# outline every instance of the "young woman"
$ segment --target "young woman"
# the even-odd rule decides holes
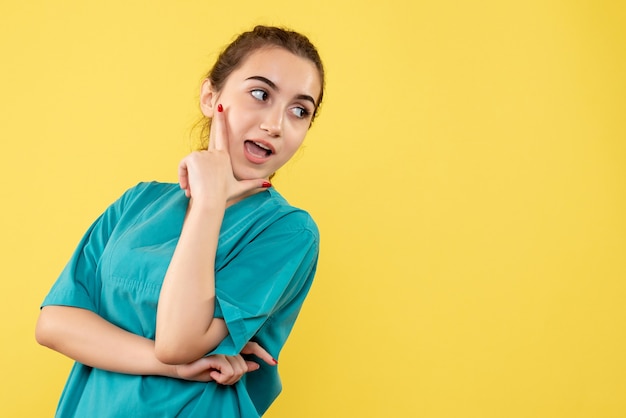
[[[316,49],[305,36],[281,28],[259,26],[241,35],[223,51],[201,87],[200,108],[207,120],[208,146],[183,158],[178,168],[179,184],[142,183],[130,189],[94,222],[44,301],[36,329],[38,342],[76,360],[57,408],[57,417],[258,417],[267,409],[281,390],[276,361],[310,287],[315,272],[320,238],[315,224],[307,213],[289,205],[269,183],[271,176],[293,156],[302,143],[322,101],[325,73]]]

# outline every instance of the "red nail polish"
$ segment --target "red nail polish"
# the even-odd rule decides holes
[[[269,182],[266,181],[262,183],[262,187],[264,188],[268,188],[272,186],[273,185]]]
[[[222,104],[218,104],[217,109],[218,112],[223,112],[223,108]]]
[[[277,366],[278,362],[276,359],[272,358],[273,361]]]

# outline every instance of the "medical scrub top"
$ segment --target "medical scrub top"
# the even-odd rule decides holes
[[[237,355],[249,340],[256,341],[276,359],[290,332],[313,280],[319,251],[319,232],[309,214],[290,205],[273,187],[247,198],[227,208],[222,224],[216,256],[216,292],[215,317],[225,319],[230,335],[211,354]],[[123,329],[150,339],[155,339],[157,305],[161,286],[180,234],[189,201],[176,183],[141,183],[130,189],[101,215],[86,232],[70,260],[42,304],[71,306],[90,310]],[[277,368],[257,359],[261,369],[246,374],[235,385],[227,386],[211,382],[195,382],[161,376],[119,374],[75,363],[58,405],[56,417],[260,417],[282,390]]]

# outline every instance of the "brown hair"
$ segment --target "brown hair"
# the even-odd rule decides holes
[[[311,121],[315,119],[322,101],[325,83],[323,65],[317,50],[307,37],[297,32],[283,28],[259,25],[252,30],[241,34],[222,51],[213,67],[206,76],[216,91],[220,91],[223,87],[231,73],[237,69],[251,53],[261,48],[272,47],[282,48],[300,57],[310,60],[316,67],[320,76],[321,89]],[[201,127],[201,148],[207,148],[211,122],[211,118],[204,118],[199,123]]]

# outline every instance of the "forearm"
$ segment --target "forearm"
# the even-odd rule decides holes
[[[36,338],[39,343],[63,354],[81,363],[93,367],[120,373],[143,375],[158,375],[176,377],[176,367],[161,362],[155,357],[154,344],[152,340],[130,333],[112,324],[91,311],[78,308],[62,306],[46,306],[41,310],[36,329]]]
[[[210,206],[197,204],[192,202],[173,256],[166,274],[161,290],[157,312],[156,349],[157,358],[169,364],[179,364],[193,361],[201,357],[216,346],[225,333],[211,330],[215,303],[215,257],[221,224],[225,208],[219,205]]]

